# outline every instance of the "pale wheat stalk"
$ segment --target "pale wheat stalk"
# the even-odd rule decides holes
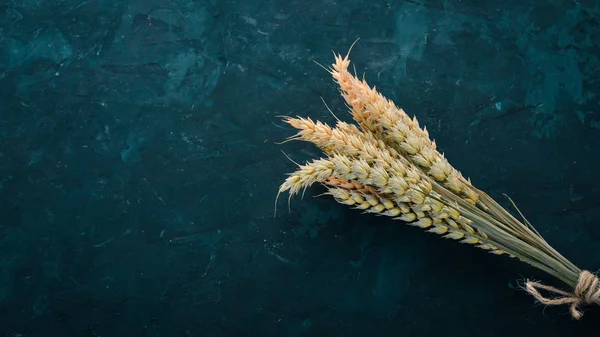
[[[597,276],[576,267],[549,245],[524,217],[522,222],[513,216],[484,192],[476,188],[455,169],[439,151],[425,128],[421,129],[416,118],[411,118],[364,81],[348,72],[349,61],[348,56],[335,55],[335,62],[329,70],[340,89],[358,126],[338,121],[335,127],[307,118],[283,118],[299,132],[287,140],[299,139],[313,143],[328,156],[299,166],[281,185],[278,194],[288,191],[291,197],[315,183],[322,183],[327,189],[326,195],[330,195],[338,202],[369,213],[391,217],[447,238],[474,245],[495,254],[515,257],[561,280],[574,289],[572,293],[527,280],[526,290],[541,302],[549,305],[570,304],[572,317],[580,319],[579,305],[585,303],[600,304],[600,289]],[[559,297],[545,298],[540,294],[539,288],[554,293]]]

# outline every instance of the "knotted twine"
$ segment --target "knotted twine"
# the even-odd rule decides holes
[[[599,300],[600,300],[600,293],[599,280],[597,276],[586,270],[584,270],[579,274],[578,282],[572,293],[564,291],[554,287],[545,285],[538,282],[527,280],[525,287],[526,291],[529,293],[540,302],[547,305],[554,305],[571,304],[570,311],[573,318],[580,319],[584,314],[579,310],[579,306],[583,304],[591,304]],[[558,296],[551,298],[547,298],[541,295],[538,289],[542,289],[563,296]]]

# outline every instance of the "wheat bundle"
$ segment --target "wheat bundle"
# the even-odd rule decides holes
[[[559,279],[573,290],[569,292],[528,280],[523,287],[539,301],[547,305],[570,304],[570,314],[576,319],[582,318],[581,304],[600,304],[600,291],[598,277],[586,270],[581,270],[550,246],[524,217],[520,221],[485,193],[477,188],[449,163],[430,138],[426,128],[421,128],[416,118],[412,118],[373,88],[348,71],[349,59],[338,54],[329,71],[339,88],[358,127],[338,120],[335,127],[307,118],[284,117],[284,121],[299,131],[287,140],[306,140],[320,148],[326,156],[299,166],[298,170],[290,174],[280,187],[277,196],[286,191],[292,196],[316,183],[322,184],[327,190],[325,194],[331,196],[338,202],[366,212],[390,217],[450,239],[469,244],[494,254],[516,258]],[[539,290],[551,293],[551,297],[544,297]]]

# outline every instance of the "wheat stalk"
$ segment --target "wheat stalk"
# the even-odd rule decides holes
[[[350,62],[347,56],[335,55],[335,62],[328,70],[337,84],[358,126],[338,121],[335,127],[307,118],[284,117],[284,121],[298,130],[297,134],[287,139],[311,142],[323,151],[326,156],[298,166],[297,170],[289,175],[279,189],[276,200],[282,192],[288,191],[290,198],[317,182],[326,187],[325,195],[331,196],[338,202],[369,213],[390,217],[439,235],[484,249],[494,254],[514,257],[559,279],[572,288],[574,292],[567,292],[527,280],[525,289],[538,300],[549,305],[570,304],[572,317],[579,319],[582,315],[578,305],[586,303],[600,304],[600,289],[597,276],[578,268],[550,246],[523,216],[523,222],[517,219],[484,192],[476,188],[437,150],[435,141],[431,140],[426,129],[420,127],[416,118],[410,118],[405,112],[357,77],[348,72]],[[540,289],[553,293],[556,297],[548,298],[541,295]]]

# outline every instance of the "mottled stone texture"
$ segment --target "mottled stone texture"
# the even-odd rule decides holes
[[[600,56],[600,6],[598,1],[473,1],[371,1],[7,0],[0,2],[0,336],[546,336],[597,336],[600,307],[588,311],[581,323],[570,320],[565,307],[544,309],[516,287],[525,276],[560,286],[545,275],[509,258],[492,256],[387,219],[366,215],[314,196],[321,192],[318,186],[291,202],[290,212],[283,196],[273,217],[275,195],[279,184],[294,166],[281,152],[300,162],[319,153],[307,143],[275,144],[295,132],[275,118],[279,115],[301,115],[328,122],[336,121],[321,102],[321,96],[339,118],[348,119],[345,106],[328,74],[315,63],[331,64],[331,50],[345,53],[354,40],[361,37],[351,56],[358,73],[426,126],[452,163],[480,187],[508,206],[501,193],[508,193],[549,242],[582,268],[600,269],[600,149]]]

